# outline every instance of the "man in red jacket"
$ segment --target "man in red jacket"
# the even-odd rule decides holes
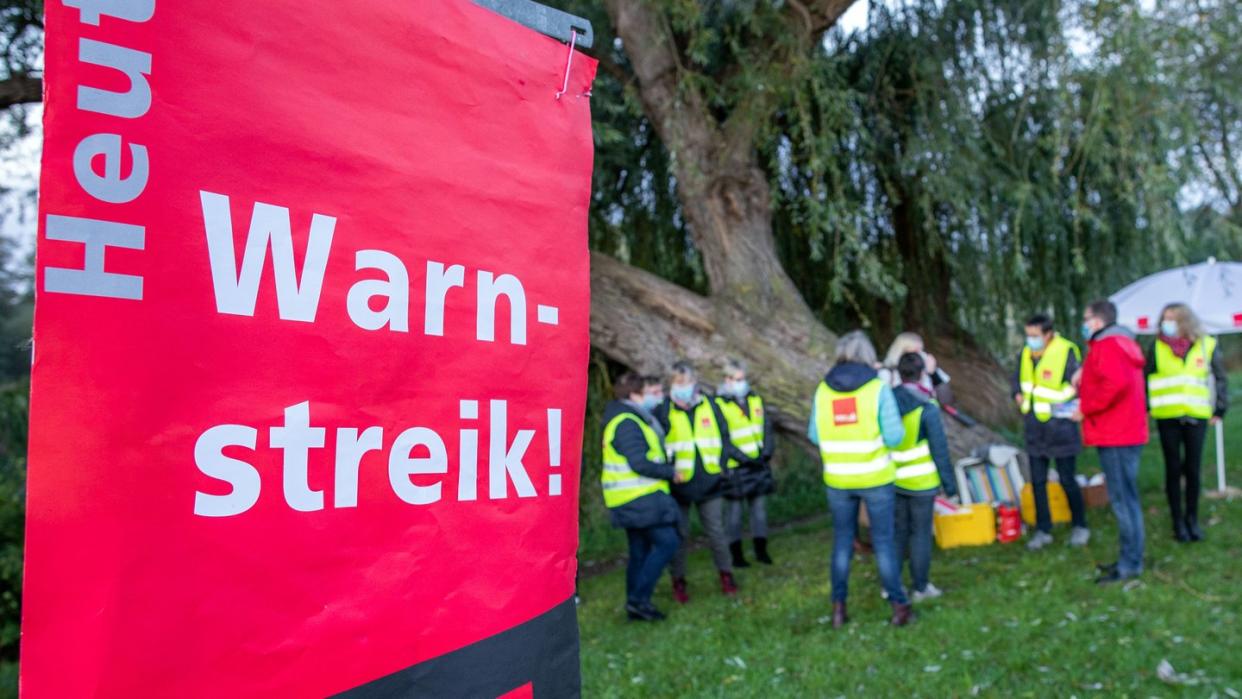
[[[1112,507],[1119,525],[1120,553],[1117,563],[1101,567],[1101,574],[1096,583],[1106,584],[1138,576],[1142,571],[1145,538],[1142,512],[1137,481],[1141,452],[1149,437],[1144,374],[1145,360],[1141,349],[1130,331],[1116,324],[1117,308],[1106,299],[1088,304],[1083,316],[1083,333],[1089,340],[1087,356],[1077,378],[1081,408],[1073,418],[1083,422],[1083,436],[1085,445],[1097,447]]]

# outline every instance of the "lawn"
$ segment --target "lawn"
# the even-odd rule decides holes
[[[657,625],[627,622],[622,613],[623,571],[618,570],[583,580],[580,618],[585,696],[687,697],[958,696],[1088,697],[1093,696],[1242,696],[1242,563],[1242,501],[1203,500],[1206,541],[1190,545],[1174,543],[1162,489],[1163,467],[1155,444],[1146,448],[1141,476],[1147,519],[1149,568],[1141,580],[1122,586],[1099,587],[1093,583],[1095,564],[1116,560],[1116,528],[1108,508],[1088,512],[1094,535],[1087,549],[1067,548],[1068,528],[1057,528],[1057,545],[1030,554],[1019,544],[936,551],[931,578],[947,592],[943,598],[918,605],[919,621],[905,629],[889,628],[872,557],[856,558],[851,580],[851,624],[839,631],[831,628],[827,563],[831,542],[827,514],[774,536],[775,568],[749,568],[739,573],[742,594],[735,600],[722,598],[707,551],[693,552],[690,565],[691,604],[679,608],[671,599],[667,578],[661,581],[655,601],[670,617]],[[1229,434],[1235,485],[1242,484],[1242,429]],[[1205,482],[1215,488],[1214,452],[1210,446],[1204,466]],[[1156,669],[1167,659],[1181,684],[1161,680]],[[1084,470],[1094,472],[1094,458],[1087,458]]]

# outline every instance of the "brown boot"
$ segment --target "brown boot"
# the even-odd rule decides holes
[[[849,620],[845,602],[833,602],[832,623],[833,628],[842,628]]]
[[[722,592],[725,596],[735,596],[738,592],[738,588],[731,572],[720,571],[720,576]]]
[[[907,625],[915,619],[912,604],[906,603],[907,604],[892,603],[893,614],[890,620],[890,624],[898,627]]]

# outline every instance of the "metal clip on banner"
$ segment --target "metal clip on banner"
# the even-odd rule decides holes
[[[592,25],[588,20],[547,6],[532,0],[473,0],[475,4],[491,10],[529,28],[567,43],[575,40],[577,46],[583,48],[592,48],[594,36]]]

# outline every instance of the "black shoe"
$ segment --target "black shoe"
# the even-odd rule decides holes
[[[1102,573],[1110,573],[1118,571],[1118,563],[1114,562],[1115,563],[1099,564],[1096,566],[1097,570]]]
[[[1187,533],[1189,541],[1198,542],[1203,540],[1203,534],[1197,523],[1197,516],[1192,515],[1186,517],[1185,524],[1185,529]]]
[[[1124,579],[1117,569],[1115,568],[1107,572],[1096,578],[1095,582],[1099,585],[1106,585],[1122,581]]]
[[[649,603],[627,603],[625,609],[628,619],[634,621],[658,621],[666,618],[659,610]]]
[[[773,561],[767,551],[767,539],[764,537],[756,537],[754,540],[754,545],[756,560],[760,563],[767,565],[772,565]]]
[[[732,558],[732,564],[734,568],[743,568],[751,566],[744,558],[741,540],[732,542],[729,546]]]
[[[1174,524],[1174,537],[1177,542],[1182,543],[1190,542],[1191,538],[1186,522],[1186,521],[1175,517]]]

